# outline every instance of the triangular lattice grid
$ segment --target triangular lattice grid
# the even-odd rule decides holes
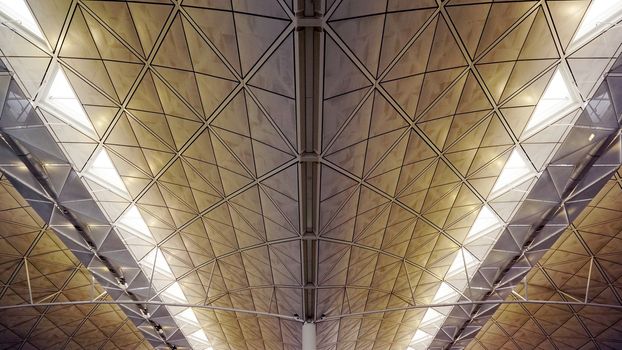
[[[580,103],[592,97],[601,77],[614,63],[622,35],[617,26],[577,49],[570,44],[590,1],[471,1],[323,0],[316,10],[321,16],[319,90],[317,128],[319,172],[316,231],[318,244],[316,317],[429,304],[462,247],[482,261],[487,249],[464,241],[481,208],[486,204],[507,223],[536,181],[530,176],[511,194],[499,196],[491,192],[513,150],[519,150],[534,171],[544,171],[580,113]],[[0,29],[0,50],[28,96],[41,103],[47,82],[58,69],[66,75],[94,129],[90,133],[75,127],[42,103],[38,109],[62,151],[85,182],[106,218],[113,223],[133,204],[137,207],[156,241],[125,252],[121,261],[138,260],[157,244],[189,302],[290,316],[303,314],[303,215],[307,205],[299,198],[305,181],[300,169],[303,156],[301,112],[299,47],[297,5],[288,0],[176,1],[27,1],[50,47],[7,28]],[[288,321],[216,311],[196,311],[214,349],[296,348],[299,344],[299,324]],[[317,324],[324,349],[407,348],[424,313],[405,311]],[[527,128],[528,121],[557,71],[573,84],[578,100],[546,127]],[[110,190],[88,174],[97,156],[105,149],[128,192]],[[33,141],[35,132],[13,129],[12,137]],[[119,240],[105,247],[111,255],[123,244]]]

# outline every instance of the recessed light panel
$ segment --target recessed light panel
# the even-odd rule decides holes
[[[95,131],[90,120],[87,115],[62,69],[58,67],[53,74],[52,79],[46,91],[43,102],[46,106],[51,107],[53,113],[62,118],[69,124],[92,135],[95,135]]]
[[[0,12],[15,22],[15,24],[41,39],[44,39],[44,36],[40,29],[38,24],[28,6],[24,0],[0,0]]]

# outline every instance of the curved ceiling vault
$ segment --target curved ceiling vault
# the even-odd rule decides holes
[[[620,174],[620,62],[622,3],[602,0],[500,1],[450,0],[148,0],[142,1],[0,0],[0,85],[4,101],[0,119],[1,221],[0,345],[4,347],[47,348],[301,349],[302,322],[316,323],[318,349],[448,349],[615,348],[621,346],[619,268]],[[598,317],[604,304],[612,307],[605,318]]]

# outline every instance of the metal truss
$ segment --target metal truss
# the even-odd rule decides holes
[[[533,268],[538,268],[538,262],[567,228],[573,229],[571,223],[596,195],[622,163],[622,144],[620,123],[621,113],[616,108],[619,104],[619,95],[615,88],[622,77],[616,70],[620,63],[619,58],[597,89],[598,98],[589,101],[576,123],[571,129],[568,137],[559,147],[553,161],[549,164],[499,238],[459,301],[469,303],[473,308],[454,308],[445,324],[431,345],[430,349],[442,349],[465,348],[499,306],[505,303],[514,303],[505,301],[511,295],[517,296],[513,290]],[[556,287],[552,280],[548,280],[573,314],[577,313],[575,307],[586,305],[589,299],[588,292],[590,288],[588,276],[585,295],[579,298],[567,294]],[[596,143],[591,143],[588,136],[592,133],[601,133],[601,139]],[[573,170],[561,178],[555,177],[561,168]],[[544,192],[548,188],[556,188],[558,192],[555,197]],[[592,269],[602,269],[592,258],[590,265],[590,277]],[[521,304],[530,303],[526,295],[516,303]],[[610,108],[603,111],[596,108],[610,103]],[[610,122],[606,128],[602,120]],[[620,304],[616,304],[613,308],[618,309]]]
[[[555,158],[562,158],[543,171],[543,176],[526,196],[527,202],[518,209],[516,219],[510,222],[493,249],[495,256],[485,260],[457,303],[424,305],[420,304],[394,309],[378,310],[322,317],[309,301],[313,294],[305,293],[305,317],[314,316],[317,322],[389,312],[432,307],[455,307],[430,347],[435,349],[464,348],[473,338],[498,306],[506,304],[551,304],[567,306],[572,309],[585,306],[621,309],[621,304],[592,304],[588,299],[589,281],[583,298],[565,298],[560,301],[535,300],[516,295],[517,300],[507,300],[516,284],[521,282],[526,273],[532,269],[572,220],[597,192],[619,164],[618,148],[620,143],[618,127],[609,128],[599,142],[590,145],[587,136],[592,132],[601,135],[604,131],[600,122],[592,122],[589,116],[595,114],[595,106],[603,101],[588,102],[587,108],[570,131],[568,140],[560,145]],[[303,253],[303,273],[316,273],[319,265],[316,253],[318,242],[331,240],[318,235],[317,209],[310,196],[317,195],[317,167],[326,166],[381,196],[387,196],[367,185],[366,178],[359,178],[341,169],[324,158],[326,151],[344,130],[340,128],[327,147],[318,151],[316,129],[321,130],[323,121],[322,100],[322,89],[315,90],[309,79],[310,74],[316,74],[316,86],[323,86],[322,75],[316,72],[324,67],[324,51],[318,51],[319,61],[311,54],[298,51],[297,58],[303,57],[296,73],[302,95],[297,97],[299,123],[303,128],[304,141],[302,148],[307,156],[302,157],[300,187],[303,221],[309,226],[300,228],[305,234]],[[297,38],[299,43],[312,45],[315,39],[321,49],[327,37],[331,38],[373,85],[367,92],[368,96],[376,91],[386,97],[400,113],[404,114],[380,83],[388,71],[406,52],[400,52],[383,74],[376,78],[357,57],[327,22],[340,4],[339,0],[327,9],[319,8],[320,17],[311,22],[318,30],[314,32],[312,28],[305,28]],[[451,21],[445,6],[447,2],[439,0],[437,12],[450,24],[451,31],[471,68],[475,66]],[[543,186],[564,189],[558,198],[537,194]],[[445,156],[425,135],[414,122],[411,126],[443,160]],[[567,67],[566,55],[559,40],[555,37],[555,44],[560,54],[557,64]],[[451,235],[403,205],[402,207],[452,240]],[[615,74],[599,77],[599,82],[604,79],[599,92],[603,92],[614,84],[607,79],[615,80]],[[318,285],[310,278],[305,278],[305,291],[314,290],[316,306]],[[571,166],[576,170],[562,180],[557,177],[561,168]],[[498,105],[488,90],[483,89],[495,112],[501,116]],[[481,86],[486,86],[483,78],[475,69],[470,69]],[[521,226],[531,226],[528,233],[521,237]],[[552,26],[551,14],[545,10],[546,21]],[[313,14],[307,7],[296,13]],[[520,148],[519,140],[512,136],[512,142]],[[540,217],[532,214],[534,209],[544,214]],[[471,186],[465,178],[459,176],[462,183]],[[524,18],[539,8],[534,6],[533,11],[525,13]],[[616,97],[615,93],[607,91],[610,98]],[[348,118],[354,117],[359,104]],[[614,120],[621,113],[607,117]],[[518,242],[516,249],[512,249],[512,242]],[[604,159],[617,160],[614,165]],[[388,198],[396,205],[401,204],[392,198]],[[485,203],[486,199],[480,196],[480,200]],[[337,242],[344,244],[355,245],[347,242]],[[520,19],[512,26],[518,26]]]
[[[153,294],[150,279],[143,273],[137,263],[125,249],[119,235],[107,220],[62,153],[36,111],[25,96],[15,80],[8,72],[1,72],[0,77],[0,100],[4,108],[0,110],[0,151],[2,159],[0,169],[46,223],[73,252],[81,263],[87,267],[112,299],[131,301],[120,305],[135,325],[144,331],[145,338],[155,347],[163,346],[173,349],[190,346],[178,327],[171,327],[172,331],[165,331],[164,326],[175,325],[175,321],[167,309],[158,304],[148,305],[143,303]],[[28,290],[28,300],[34,305],[41,305],[47,311],[55,302],[58,292],[43,299],[53,301],[46,303],[35,303],[28,268],[28,260],[26,256],[20,266],[25,267]],[[86,223],[108,228],[97,236]],[[55,168],[69,170],[57,172],[46,170],[45,163],[55,164]],[[7,288],[1,285],[0,295],[4,294]],[[40,148],[33,146],[31,142],[46,146]]]
[[[562,305],[570,308],[583,307],[622,309],[622,304],[601,304],[588,301],[589,277],[584,298],[565,296],[561,301],[530,299],[526,285],[522,297],[511,290],[536,263],[567,225],[572,216],[565,214],[565,206],[573,206],[573,213],[578,213],[577,207],[587,204],[602,183],[599,181],[611,173],[611,164],[604,164],[599,159],[618,152],[619,130],[607,130],[609,137],[598,144],[598,149],[576,145],[576,138],[561,146],[559,153],[579,153],[577,168],[564,196],[553,202],[551,198],[528,196],[526,208],[540,209],[549,214],[522,239],[513,230],[536,221],[532,216],[520,217],[506,229],[494,251],[504,259],[485,261],[460,300],[452,303],[416,304],[404,307],[325,316],[318,312],[318,290],[324,288],[372,289],[353,285],[319,286],[319,243],[333,242],[354,247],[358,244],[320,237],[320,168],[325,166],[385,198],[434,228],[450,240],[460,245],[449,233],[394,198],[375,189],[366,178],[347,173],[325,158],[328,149],[344,131],[342,126],[324,149],[321,146],[323,121],[323,73],[325,64],[325,40],[332,39],[373,85],[366,94],[380,93],[410,123],[409,128],[414,130],[457,175],[460,173],[420,127],[409,118],[380,83],[407,51],[402,49],[380,76],[374,77],[327,21],[343,1],[337,0],[327,9],[323,1],[295,0],[293,14],[286,12],[292,21],[245,77],[233,73],[239,84],[213,115],[223,110],[239,91],[242,91],[256,72],[293,32],[294,34],[296,88],[296,114],[298,119],[298,146],[290,150],[298,154],[295,158],[241,188],[199,214],[202,214],[295,164],[298,167],[300,196],[300,237],[287,238],[239,249],[197,265],[176,279],[181,280],[200,269],[212,264],[212,270],[218,261],[247,250],[278,243],[300,240],[302,285],[273,285],[228,290],[229,294],[254,288],[302,288],[303,314],[286,315],[247,309],[211,305],[207,296],[202,303],[172,303],[161,301],[158,293],[152,289],[153,275],[150,277],[141,272],[137,262],[127,252],[113,227],[105,235],[101,242],[93,243],[88,228],[82,228],[80,217],[72,200],[95,202],[75,177],[68,178],[67,194],[79,194],[64,203],[55,195],[55,190],[45,184],[55,174],[43,174],[37,163],[46,156],[35,149],[31,152],[25,137],[42,138],[55,150],[54,141],[32,108],[23,106],[24,111],[12,117],[1,115],[0,132],[6,144],[7,155],[18,154],[13,165],[6,158],[0,167],[82,262],[95,274],[107,293],[92,295],[89,300],[55,302],[52,295],[37,301],[33,299],[28,275],[29,303],[0,306],[0,310],[45,306],[46,308],[63,307],[68,305],[120,305],[137,325],[153,325],[154,336],[160,337],[162,328],[148,316],[157,311],[158,322],[175,324],[166,307],[187,307],[268,316],[297,322],[325,322],[350,317],[416,309],[454,307],[450,318],[455,324],[447,324],[447,328],[459,329],[452,339],[437,339],[432,348],[462,347],[470,341],[498,305],[519,304]],[[140,198],[199,135],[198,131],[135,198]],[[163,340],[151,336],[151,339],[173,346],[187,342],[180,333],[163,335]],[[377,248],[375,252],[399,259],[441,280],[444,280],[425,267]],[[581,135],[601,127],[586,120],[572,131]],[[451,24],[445,1],[437,0],[438,7],[429,21],[438,14]],[[136,80],[138,82],[151,68],[155,54],[141,61],[144,66]],[[201,217],[195,217],[171,233],[157,245],[160,246]],[[470,59],[467,61],[480,86],[487,86]],[[451,33],[456,38],[464,57],[470,57],[452,24]],[[596,168],[595,180],[584,182],[586,168]],[[553,186],[553,181],[547,168],[541,186]],[[173,9],[187,18],[191,17],[178,1]],[[130,100],[122,102],[113,123],[121,117]],[[494,110],[499,115],[499,108],[486,88],[484,91]],[[91,218],[108,225],[100,212],[90,212]],[[513,251],[504,245],[513,240],[524,244]],[[479,192],[460,174],[458,179],[476,194]],[[165,39],[164,35],[158,35],[155,45],[159,46]],[[548,222],[565,215],[563,224]],[[163,26],[169,29],[174,19],[172,15]],[[133,83],[129,95],[138,89],[138,83]],[[567,65],[563,54],[556,63]],[[27,165],[29,172],[20,172],[20,166]],[[406,46],[409,47],[419,35],[414,35]],[[512,136],[512,143],[520,147],[518,140]],[[288,8],[283,0],[278,0],[282,8]],[[28,258],[22,262],[28,272]],[[478,198],[483,204],[487,200],[479,194]],[[595,269],[600,269],[598,262],[592,262]],[[216,50],[217,54],[224,62],[228,61]],[[210,128],[208,122],[199,131]],[[60,151],[54,157],[63,159]],[[1,286],[0,297],[7,286]],[[97,147],[98,150],[104,147],[103,141]],[[350,121],[360,106],[348,118]],[[568,166],[567,162],[553,166]],[[522,16],[529,16],[536,8]],[[555,45],[562,51],[558,40]],[[102,140],[113,130],[108,130]],[[511,294],[515,300],[506,299]],[[80,1],[73,1],[74,8]],[[106,296],[113,300],[102,300]],[[247,92],[255,100],[252,92]]]
[[[551,300],[529,300],[518,299],[516,300],[507,300],[497,301],[493,300],[473,301],[462,301],[447,303],[417,304],[412,306],[396,308],[390,308],[379,310],[372,310],[324,317],[315,322],[323,322],[347,318],[386,313],[410,310],[433,308],[455,307],[460,306],[493,305],[551,305],[575,307],[592,307],[610,309],[622,310],[622,305],[575,301]],[[191,308],[242,313],[263,316],[276,317],[282,319],[304,323],[305,321],[301,318],[288,315],[235,308],[222,307],[206,304],[176,303],[157,301],[144,301],[139,304],[144,305]],[[123,300],[99,300],[107,294],[104,293],[90,300],[47,302],[40,302],[0,306],[0,310],[5,310],[34,307],[44,307],[48,308],[81,305],[116,305],[121,306],[136,305],[136,302]]]

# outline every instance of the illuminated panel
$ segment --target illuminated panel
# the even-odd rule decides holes
[[[466,237],[466,242],[472,242],[489,234],[493,232],[503,224],[501,220],[497,216],[486,204],[481,209],[475,221],[471,227]]]
[[[185,310],[176,315],[177,318],[183,321],[191,324],[197,326],[199,325],[199,322],[192,308],[186,308]]]
[[[442,282],[439,287],[435,296],[433,299],[433,303],[438,304],[445,303],[457,298],[459,295],[448,283],[444,282]]]
[[[558,66],[552,77],[529,120],[525,128],[523,134],[530,135],[553,123],[553,122],[566,114],[571,110],[577,107],[580,102],[576,92],[571,86],[561,69]]]
[[[51,83],[49,83],[44,95],[43,102],[44,106],[63,119],[70,125],[91,135],[95,135],[95,131],[81,104],[62,69],[63,68],[57,67],[52,77]]]
[[[411,343],[411,347],[408,348],[408,350],[413,350],[424,349],[426,348],[428,343],[433,339],[433,336],[422,330],[418,329],[412,339]]]
[[[129,195],[124,183],[113,164],[106,150],[102,148],[92,162],[85,172],[85,175],[102,185],[110,189],[112,189],[125,195]],[[143,228],[142,232],[144,232]]]
[[[622,16],[622,2],[615,0],[592,0],[592,1],[579,26],[571,42],[571,47],[575,48],[585,43],[591,39],[597,36],[620,20]]]
[[[436,323],[444,318],[443,314],[437,311],[432,308],[429,308],[424,315],[423,319],[421,321],[421,326],[424,326],[432,324],[432,323]]]
[[[462,274],[466,271],[470,271],[479,264],[479,260],[465,248],[461,248],[456,255],[446,275],[448,277],[450,277],[458,274]]]
[[[7,17],[20,27],[39,38],[44,40],[44,37],[32,13],[24,0],[0,0],[0,11]]]
[[[161,295],[164,299],[173,303],[186,303],[188,302],[178,282],[175,282],[172,284],[166,289],[161,293]]]
[[[142,216],[135,205],[131,205],[119,219],[116,223],[131,232],[149,240],[153,239],[152,235]]]
[[[155,248],[142,259],[140,263],[148,268],[148,270],[154,270],[159,273],[168,277],[171,279],[173,278],[173,274],[163,254],[159,248]]]
[[[207,337],[204,331],[202,329],[190,334],[189,338],[192,343],[193,347],[193,348],[197,349],[208,350],[212,350],[212,347],[209,346],[209,342]]]
[[[512,152],[494,185],[491,192],[491,197],[496,197],[512,189],[534,175],[534,170],[518,149],[516,147]]]

